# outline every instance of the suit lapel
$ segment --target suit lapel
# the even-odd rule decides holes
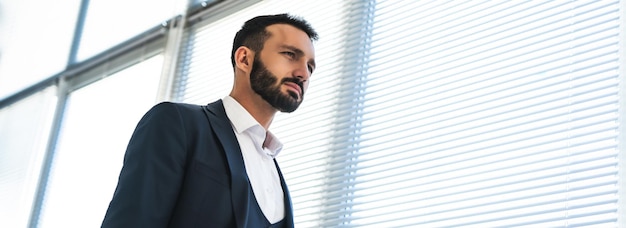
[[[246,223],[248,215],[248,206],[250,199],[250,194],[248,186],[248,182],[241,150],[229,120],[227,117],[221,100],[220,100],[205,106],[203,106],[212,130],[217,136],[226,153],[227,160],[231,175],[231,200],[234,210],[237,227],[247,227]]]

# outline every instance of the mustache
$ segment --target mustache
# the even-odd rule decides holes
[[[298,78],[284,78],[281,80],[281,84],[283,84],[287,82],[289,82],[297,84],[300,88],[302,92],[303,93],[304,93],[303,82],[303,81]]]

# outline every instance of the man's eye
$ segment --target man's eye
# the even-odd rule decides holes
[[[282,53],[290,57],[291,58],[295,58],[296,57],[295,53],[291,52],[284,52]]]

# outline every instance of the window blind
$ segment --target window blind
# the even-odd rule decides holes
[[[355,197],[353,201],[351,224],[384,227],[400,226],[445,227],[473,226],[480,227],[510,227],[525,226],[542,227],[596,225],[614,226],[617,219],[617,145],[618,39],[618,1],[583,2],[543,1],[522,2],[514,1],[380,1],[376,4],[372,30],[372,38],[361,128],[362,135],[355,172]]]
[[[493,227],[616,226],[618,193],[618,136],[625,133],[618,127],[619,111],[619,1],[348,1],[271,1],[267,0],[240,10],[229,11],[188,27],[179,61],[174,93],[177,101],[204,104],[226,96],[232,85],[232,69],[229,58],[232,38],[244,21],[256,15],[288,12],[308,19],[321,36],[315,45],[318,65],[303,105],[295,113],[278,115],[270,128],[286,146],[278,159],[290,189],[297,227]]]
[[[285,146],[278,159],[289,186],[292,198],[296,223],[298,227],[320,227],[327,218],[321,213],[325,211],[334,211],[334,205],[329,206],[327,193],[335,190],[329,188],[328,183],[340,181],[333,174],[340,174],[332,170],[344,166],[335,164],[332,156],[339,157],[338,153],[344,153],[344,149],[332,149],[347,146],[335,139],[343,136],[345,129],[350,128],[350,124],[342,119],[350,119],[343,107],[350,106],[354,96],[351,91],[357,90],[353,83],[362,64],[355,64],[361,53],[350,50],[363,50],[359,36],[367,31],[362,25],[365,20],[363,12],[369,4],[356,1],[326,2],[312,1],[263,1],[234,13],[218,6],[206,15],[216,15],[188,28],[181,51],[173,100],[192,103],[203,104],[222,98],[228,94],[232,86],[233,74],[230,58],[233,37],[245,21],[255,16],[265,14],[288,13],[300,16],[308,20],[320,35],[320,41],[315,43],[317,67],[308,90],[305,100],[298,110],[290,114],[278,114],[270,130],[279,137]],[[236,4],[228,1],[221,4]],[[347,42],[349,38],[357,42]],[[347,66],[344,62],[352,63]]]

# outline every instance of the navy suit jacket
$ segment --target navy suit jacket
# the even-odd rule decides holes
[[[247,219],[249,214],[248,207],[250,201],[254,200],[238,142],[226,114],[221,100],[205,106],[165,102],[156,105],[145,114],[138,124],[128,145],[118,183],[101,227],[151,227],[257,227],[261,224],[248,224]],[[293,217],[290,197],[282,174],[276,164],[285,196],[285,216],[284,220],[289,227],[293,227]]]

